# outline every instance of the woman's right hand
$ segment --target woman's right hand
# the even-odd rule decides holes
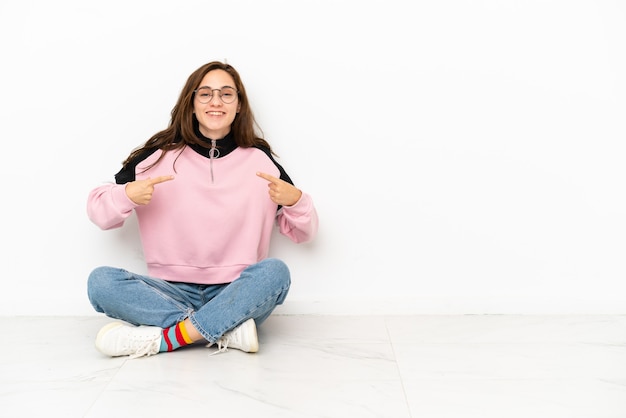
[[[160,176],[153,179],[149,178],[142,180],[133,181],[126,184],[125,189],[127,196],[135,203],[139,205],[145,205],[150,202],[156,185],[163,182],[169,181],[174,179],[174,176],[170,175],[171,176]]]

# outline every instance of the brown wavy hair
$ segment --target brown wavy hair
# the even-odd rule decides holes
[[[194,90],[198,88],[203,78],[208,72],[219,69],[226,71],[234,79],[235,87],[238,91],[238,97],[240,108],[231,126],[234,139],[238,146],[245,148],[257,146],[266,148],[273,153],[269,144],[263,137],[262,131],[255,119],[251,109],[244,85],[239,74],[230,64],[214,61],[203,65],[196,70],[189,76],[171,113],[171,119],[167,128],[155,134],[143,145],[133,150],[123,163],[125,166],[139,155],[148,150],[159,149],[166,151],[181,149],[190,144],[204,144],[196,135],[194,129],[195,118],[193,101],[195,95]],[[152,166],[158,163],[164,157],[164,152],[159,158]]]

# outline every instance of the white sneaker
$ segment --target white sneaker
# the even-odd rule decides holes
[[[153,355],[158,353],[162,336],[162,329],[158,327],[148,326],[142,326],[136,327],[123,324],[119,322],[114,322],[105,326],[98,332],[95,344],[97,349],[104,354],[114,357],[121,356],[130,356],[134,358]]]
[[[257,352],[259,347],[256,327],[254,319],[250,318],[242,324],[234,329],[224,334],[217,342],[218,346],[218,350],[210,355],[226,352],[228,348],[237,349],[246,352],[253,353]],[[214,344],[208,344],[207,347],[209,347]]]

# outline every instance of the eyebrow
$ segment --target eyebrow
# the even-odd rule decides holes
[[[220,88],[220,89],[227,88],[231,88],[236,90],[236,88],[232,86],[229,85],[225,85]],[[207,88],[212,89],[212,87],[210,86],[202,86],[198,87],[198,89],[203,88]]]

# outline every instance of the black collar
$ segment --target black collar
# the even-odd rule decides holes
[[[216,141],[216,146],[219,151],[219,155],[216,156],[216,158],[224,157],[237,148],[238,146],[231,131],[224,137]],[[212,140],[204,136],[200,131],[198,122],[195,122],[194,127],[195,134],[202,142],[202,144],[190,144],[189,146],[198,153],[208,158]]]

